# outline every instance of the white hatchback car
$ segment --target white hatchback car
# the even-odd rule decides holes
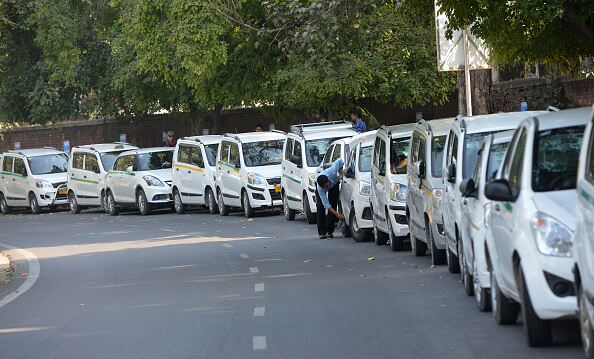
[[[594,332],[593,328],[594,318],[594,265],[594,210],[594,107],[593,107],[592,118],[588,123],[580,153],[580,164],[577,176],[577,189],[578,199],[576,233],[574,241],[574,259],[575,263],[573,267],[575,291],[578,299],[579,317],[583,347],[587,358],[594,359]]]
[[[494,319],[500,324],[516,322],[520,302],[526,342],[531,346],[548,345],[552,340],[550,320],[575,317],[577,308],[573,279],[573,245],[577,214],[577,203],[576,181],[579,154],[585,127],[590,119],[590,108],[579,108],[530,117],[523,121],[516,130],[495,180],[487,183],[485,190],[486,197],[492,200],[487,245],[488,262],[491,270],[491,295]]]
[[[112,168],[107,174],[105,180],[105,188],[107,209],[110,215],[118,215],[120,207],[137,207],[142,215],[148,215],[153,208],[168,206],[172,205],[172,196],[171,192],[173,148],[163,147],[153,147],[122,152],[117,158]]]
[[[486,183],[494,179],[498,169],[513,135],[513,131],[506,131],[489,135],[485,139],[478,153],[474,170],[471,177],[464,180],[459,187],[463,199],[460,232],[464,250],[464,265],[466,269],[463,284],[467,295],[475,295],[475,301],[480,311],[486,311],[490,309],[490,298],[489,294],[490,282],[490,277],[485,254],[485,238],[488,224],[487,220],[490,211],[491,201],[485,197],[484,190]]]
[[[178,214],[184,214],[188,205],[204,205],[208,207],[211,214],[218,214],[218,205],[216,201],[215,191],[216,171],[216,158],[218,146],[222,136],[218,135],[213,135],[209,136],[202,136],[186,137],[178,140],[176,146],[173,157],[174,158],[172,180],[172,191],[175,209]]]
[[[42,207],[51,207],[67,203],[67,177],[68,155],[62,151],[48,148],[41,149],[31,149],[5,152],[2,156],[2,166],[0,174],[0,208],[4,214],[10,213],[11,207],[30,207],[33,213],[40,214]]]
[[[216,173],[216,184],[217,200],[220,214],[224,216],[228,215],[231,207],[242,208],[247,219],[252,217],[256,209],[268,209],[281,206],[281,168],[282,150],[287,134],[279,130],[270,132],[254,132],[238,134],[225,134],[222,138],[218,149]]]
[[[106,173],[111,169],[115,160],[120,153],[139,148],[125,143],[112,143],[110,144],[99,144],[79,146],[73,148],[71,152],[71,159],[68,165],[68,200],[72,213],[78,213],[83,209],[90,206],[103,206],[107,212],[105,202],[104,182]]]

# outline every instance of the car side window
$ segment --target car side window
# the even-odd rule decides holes
[[[386,161],[386,142],[380,139],[380,146],[378,154],[379,157],[378,164],[383,162],[385,165]],[[387,172],[387,167],[386,170]]]
[[[123,156],[118,158],[117,159],[113,166],[113,170],[120,171],[124,171],[125,169],[124,163],[125,159],[125,157]]]
[[[472,178],[475,184],[475,188],[479,186],[480,176],[480,170],[482,159],[484,152],[484,142],[479,150],[475,164],[471,178]]]
[[[190,146],[191,151],[190,152],[190,160],[191,164],[204,168],[204,162],[203,158],[202,153],[199,147],[194,146]],[[201,162],[202,166],[198,166]]]
[[[335,146],[333,145],[331,146],[330,146],[324,156],[324,159],[322,165],[331,161],[332,153],[334,149]]]
[[[21,174],[27,173],[26,172],[25,162],[24,159],[16,157],[14,161],[14,173]]]
[[[8,172],[13,172],[13,161],[14,157],[10,156],[4,156],[2,170]]]
[[[294,155],[300,158],[302,158],[302,149],[301,142],[297,141],[295,141],[294,144],[294,149],[293,151]]]
[[[72,158],[73,168],[79,169],[83,169],[84,155],[83,153],[75,153]]]
[[[134,171],[137,170],[136,161],[136,156],[134,155],[128,155],[123,158],[125,158],[124,163],[124,171],[128,171],[130,168],[131,167],[133,172]]]
[[[374,144],[373,151],[373,155],[372,164],[377,168],[379,168],[379,151],[381,138],[377,137]]]
[[[418,161],[418,155],[419,147],[418,149],[419,143],[419,133],[415,132],[412,138],[411,143],[410,149],[411,153],[410,152],[411,161],[413,164]]]
[[[341,157],[342,151],[342,144],[337,144],[335,147],[331,160],[332,163],[337,160],[337,159]]]
[[[293,150],[295,142],[295,140],[291,138],[288,138],[286,142],[285,151],[285,158],[286,160],[290,160],[290,156],[293,154]]]
[[[229,162],[229,155],[230,143],[225,141],[223,141],[220,147],[220,160],[224,162]]]
[[[416,161],[424,161],[425,163],[427,162],[426,155],[426,138],[423,136],[419,136],[418,151],[417,157]]]
[[[511,164],[509,175],[509,182],[512,196],[517,197],[519,194],[521,185],[523,161],[526,144],[527,136],[526,130],[523,128],[521,131],[516,149]]]
[[[181,163],[184,163],[189,164],[190,162],[191,148],[189,147],[190,146],[180,145],[178,150],[178,154],[177,161]]]
[[[230,152],[229,159],[229,163],[235,166],[236,163],[239,163],[239,159],[240,157],[238,145],[237,143],[230,143],[229,146],[229,154]],[[235,167],[239,167],[241,166],[237,166]]]
[[[458,150],[458,138],[457,134],[454,133],[453,135],[452,150],[451,163],[457,164]]]
[[[509,174],[513,157],[514,152],[520,136],[520,130],[516,130],[513,136],[507,151],[504,159],[501,165],[502,170],[501,174],[501,178],[509,178]]]
[[[355,163],[356,151],[357,147],[356,147],[351,150],[351,151],[348,158],[348,163],[346,167],[347,168],[353,168],[354,171],[355,167]]]
[[[96,156],[92,154],[86,154],[85,159],[85,170],[91,171],[94,172],[98,167],[98,161]]]
[[[586,180],[591,183],[594,184],[594,131],[591,131],[591,135],[589,140],[588,142],[588,146],[586,162],[585,175]]]

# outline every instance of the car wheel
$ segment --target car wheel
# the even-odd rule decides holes
[[[106,214],[109,214],[107,199],[105,192],[102,192],[101,197],[101,202],[103,209]]]
[[[388,229],[388,234],[387,234],[390,245],[390,249],[393,251],[402,251],[404,248],[404,242],[405,236],[396,236],[393,229],[390,218],[388,213],[386,213],[386,222]]]
[[[483,312],[491,310],[490,303],[490,297],[489,290],[481,286],[478,275],[478,269],[476,257],[476,253],[474,253],[473,266],[473,289],[475,298],[475,302],[479,311]]]
[[[337,228],[339,228],[341,233],[344,238],[350,237],[351,235],[350,227],[348,226],[346,222],[346,218],[342,220],[337,220]],[[337,205],[337,210],[339,214],[343,214],[344,216],[343,209],[341,202],[339,201]]]
[[[2,194],[0,194],[0,209],[3,214],[8,214],[11,212],[11,208],[7,204],[5,196]]]
[[[579,319],[581,332],[582,344],[584,351],[587,359],[594,359],[594,330],[592,326],[588,312],[587,305],[587,296],[583,290],[581,286],[578,289],[579,313]]]
[[[180,192],[176,189],[174,189],[174,208],[176,213],[179,214],[184,214],[186,211],[186,206],[182,201]]]
[[[295,219],[295,217],[296,211],[290,208],[289,205],[287,196],[283,192],[283,209],[285,218],[287,221],[291,221]]]
[[[446,250],[445,248],[446,254],[446,260],[449,272],[452,273],[458,273],[460,272],[460,268],[458,258],[451,253],[451,249],[449,247],[447,243],[447,238],[446,240]]]
[[[445,250],[436,248],[435,242],[432,230],[428,221],[426,223],[426,236],[430,242],[431,254],[432,265],[437,265],[446,264],[447,260],[446,258],[446,254]]]
[[[119,214],[119,208],[116,204],[112,191],[108,191],[106,195],[106,198],[107,212],[110,216],[114,216]]]
[[[417,257],[426,255],[427,248],[427,244],[423,242],[419,239],[417,237],[414,233],[411,225],[410,230],[410,232],[411,246],[413,254]]]
[[[373,221],[373,225],[374,239],[376,244],[379,245],[383,245],[387,244],[389,237],[388,235],[380,231],[374,219]]]
[[[358,225],[358,222],[356,214],[354,208],[353,208],[350,213],[349,218],[349,225],[350,233],[352,237],[356,242],[360,242],[365,241],[366,237],[368,237],[368,235],[369,231],[365,231],[360,229]]]
[[[525,337],[527,344],[531,347],[539,347],[548,345],[553,341],[550,321],[540,319],[535,312],[531,302],[530,296],[521,267],[520,266],[518,278],[520,281],[519,286],[521,291],[520,295],[522,310],[521,309],[522,319]]]
[[[491,304],[493,317],[496,323],[500,325],[505,325],[514,324],[517,320],[520,307],[517,303],[510,300],[502,293],[498,286],[495,273],[491,270],[490,274],[491,280]]]
[[[217,197],[218,201],[219,214],[222,216],[228,216],[229,212],[229,208],[228,206],[224,204],[222,193],[219,189],[217,192],[218,198]]]
[[[460,240],[459,245],[460,270],[460,271],[463,284],[466,295],[470,296],[474,295],[473,278],[469,270],[468,271],[468,266],[466,258],[464,252],[462,241]]]
[[[38,201],[35,194],[34,193],[30,193],[29,196],[29,203],[31,210],[33,214],[39,214],[41,213],[41,209],[39,205]]]
[[[248,194],[247,191],[243,191],[242,198],[242,206],[243,204],[244,213],[246,218],[252,218],[254,215],[254,209],[251,207]]]
[[[74,192],[72,191],[71,190],[68,194],[69,205],[71,210],[73,214],[77,214],[80,213],[81,209],[77,202],[76,196]]]
[[[316,214],[311,212],[307,195],[308,194],[304,192],[303,199],[303,204],[304,212],[306,215],[307,220],[308,224],[315,224],[317,223],[317,219]]]
[[[151,210],[150,205],[147,200],[144,191],[141,189],[137,191],[136,200],[141,215],[146,215],[150,214]]]
[[[209,213],[214,214],[218,214],[219,212],[218,204],[216,202],[215,197],[211,189],[209,188],[206,193],[207,197],[207,201],[209,212]]]

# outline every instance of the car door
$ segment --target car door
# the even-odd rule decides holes
[[[340,191],[340,200],[342,205],[343,213],[345,217],[349,216],[351,209],[351,203],[353,199],[354,191],[358,191],[357,172],[357,157],[359,145],[357,145],[351,152],[347,157],[348,157],[344,170],[343,182]]]
[[[416,231],[416,233],[420,233],[422,204],[422,180],[414,171],[415,164],[426,159],[419,157],[420,143],[420,133],[416,132],[412,135],[410,150],[410,157],[408,174],[411,178],[410,184],[407,189],[407,194],[410,198],[409,203],[409,211],[411,216],[410,220],[412,225]]]
[[[201,150],[198,146],[190,145],[180,145],[174,171],[179,181],[180,193],[183,202],[189,204],[197,204],[202,203],[204,175],[204,161]]]
[[[8,205],[14,205],[14,196],[13,191],[14,175],[13,171],[14,157],[9,155],[4,155],[2,161],[2,171],[0,177],[1,182],[0,185],[0,189],[4,195],[5,198]]]
[[[376,212],[378,218],[381,218],[382,223],[386,221],[384,209],[385,209],[387,205],[386,200],[386,172],[386,141],[382,138],[378,138],[376,143],[377,145],[376,160],[377,158],[377,172],[373,186],[375,186],[376,200],[374,211]],[[386,225],[382,224],[382,229],[387,229]]]
[[[102,187],[101,178],[101,170],[99,166],[99,160],[96,153],[89,153],[91,152],[85,154],[85,174],[83,175],[85,192],[87,200],[85,201],[90,205],[100,205],[100,195]]]
[[[462,197],[462,212],[461,221],[463,224],[461,230],[465,232],[463,235],[469,241],[464,243],[465,253],[471,249],[470,245],[473,237],[475,237],[476,232],[479,228],[479,221],[483,221],[484,210],[478,196],[478,190],[477,193],[477,197]],[[483,143],[479,150],[472,176],[475,188],[479,188],[481,186],[482,178],[484,178],[480,175],[486,172],[485,168],[488,160],[488,144]],[[468,256],[465,258],[473,258]]]
[[[241,165],[240,160],[239,144],[235,142],[229,142],[229,159],[225,170],[224,171],[223,182],[225,190],[224,194],[225,196],[225,200],[230,205],[239,206],[240,204],[241,185],[240,172]]]
[[[28,205],[28,192],[30,184],[28,183],[35,180],[27,169],[24,157],[15,157],[13,170],[15,175],[13,179],[13,186],[12,191],[15,198],[15,205]]]
[[[448,142],[448,150],[444,164],[444,172],[443,170],[444,182],[443,186],[444,190],[444,198],[443,202],[444,206],[443,213],[445,230],[448,237],[455,243],[455,221],[454,217],[455,205],[455,197],[454,184],[449,182],[447,179],[449,174],[449,170],[453,163],[456,168],[458,165],[458,152],[459,142],[458,133],[452,130],[449,135]]]
[[[303,169],[306,167],[304,147],[301,141],[296,139],[294,143],[293,154],[300,164],[299,166],[295,165],[293,166],[295,173],[291,172],[294,180],[289,183],[290,192],[291,196],[294,196],[295,202],[292,202],[292,209],[303,210],[303,201],[302,197],[303,189],[307,187],[307,182],[309,181],[307,169]]]

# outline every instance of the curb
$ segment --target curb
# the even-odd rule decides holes
[[[6,255],[4,252],[0,252],[0,287],[4,286],[5,285],[11,280],[14,270],[12,262],[10,256]]]

